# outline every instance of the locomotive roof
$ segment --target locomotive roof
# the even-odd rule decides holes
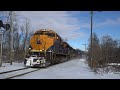
[[[37,33],[38,33],[42,31],[50,32],[54,32],[55,33],[53,30],[47,29],[41,29],[34,32]]]
[[[50,29],[40,29],[36,31],[35,32],[34,34],[40,33],[41,31],[46,32],[52,32],[57,34],[57,36],[61,38],[56,32]]]

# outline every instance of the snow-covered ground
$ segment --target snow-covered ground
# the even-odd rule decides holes
[[[85,59],[73,59],[75,60],[71,60],[63,63],[48,67],[49,68],[43,68],[40,70],[32,73],[26,74],[26,75],[14,78],[15,79],[120,79],[120,74],[118,73],[116,74],[112,72],[110,72],[106,74],[95,74],[88,66],[85,62]]]
[[[32,73],[26,74],[26,75],[14,78],[15,79],[120,79],[120,73],[111,72],[102,74],[99,73],[99,74],[94,73],[88,66],[85,62],[85,59],[75,59],[73,60],[72,60],[62,63],[52,66],[51,66],[47,68],[42,68],[38,71]],[[24,68],[24,64],[22,63],[13,63],[13,65],[10,65],[10,63],[3,63],[1,68],[0,66],[0,72],[2,72],[16,69],[23,68]]]
[[[22,63],[15,63],[13,62],[11,66],[10,63],[3,63],[1,68],[0,66],[0,72],[5,72],[6,71],[13,70],[17,69],[24,68],[24,64]]]

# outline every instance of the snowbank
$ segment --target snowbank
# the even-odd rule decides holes
[[[43,69],[40,70],[26,75],[20,77],[14,78],[17,79],[120,79],[120,74],[117,74],[110,72],[106,74],[99,74],[99,73],[97,74],[92,71],[85,62],[85,59],[76,59],[69,61],[59,64]]]
[[[15,63],[13,62],[11,66],[10,63],[3,63],[1,68],[0,66],[0,72],[5,72],[6,71],[13,70],[17,69],[24,68],[24,64],[22,63]]]

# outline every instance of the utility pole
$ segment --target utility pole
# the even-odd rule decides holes
[[[85,53],[86,51],[86,45],[88,44],[81,44],[85,46]]]
[[[0,20],[0,30],[1,42],[1,49],[0,53],[1,51],[0,56],[0,68],[2,65],[2,59],[3,47],[3,36],[4,30],[1,29],[1,27],[5,29],[6,31],[10,29],[10,25],[8,24],[3,24],[2,20]]]
[[[91,17],[91,61],[92,59],[92,28],[93,22],[92,21],[93,15],[93,11],[90,11]]]
[[[26,56],[26,43],[28,30],[28,21],[26,17],[26,21],[25,24],[26,22],[25,27],[26,27],[25,34],[25,39],[24,43],[25,41],[25,47],[24,45],[25,52],[24,50],[25,54],[24,52],[24,59]]]
[[[3,35],[2,29],[0,30],[1,42],[1,49],[0,53],[1,51],[0,56],[0,68],[2,65],[2,47]]]
[[[86,45],[88,44],[81,44],[85,46],[85,56],[87,57]]]
[[[10,33],[11,37],[10,46],[11,46],[10,51],[10,65],[12,65],[13,55],[13,11],[10,11],[10,15],[11,27],[11,32]]]
[[[3,23],[1,19],[0,21],[0,30],[1,42],[1,46],[0,59],[0,68],[2,65],[2,33],[3,35],[1,27],[3,27]]]
[[[1,57],[2,53],[1,51],[0,60],[0,68],[2,65],[2,55]],[[0,37],[2,34],[3,33],[0,33]],[[0,29],[1,31],[1,26]],[[2,41],[2,39],[0,40]],[[1,43],[2,46],[2,42]]]

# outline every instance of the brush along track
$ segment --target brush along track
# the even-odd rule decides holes
[[[35,69],[37,68],[23,68],[21,69],[13,70],[5,72],[0,73],[0,79],[9,79],[20,76],[30,73],[36,71],[40,70],[40,68]]]

